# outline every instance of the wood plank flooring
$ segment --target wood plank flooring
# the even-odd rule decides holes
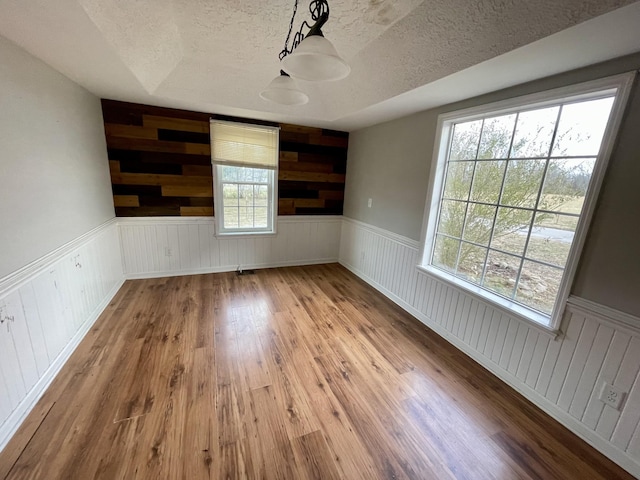
[[[17,479],[440,479],[620,479],[631,477],[484,369],[337,264],[256,271],[255,275],[218,274],[128,281],[101,316],[0,457],[0,478]]]

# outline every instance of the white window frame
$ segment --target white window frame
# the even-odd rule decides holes
[[[214,208],[215,236],[232,236],[236,237],[241,236],[254,236],[259,235],[264,236],[275,235],[277,232],[277,212],[279,159],[276,160],[275,168],[266,168],[259,165],[229,163],[225,164],[216,163],[212,153],[212,165]],[[225,166],[231,166],[261,169],[269,171],[270,177],[270,183],[268,187],[267,227],[263,228],[255,228],[251,227],[241,228],[225,228],[224,223],[224,205],[221,169]],[[231,124],[235,126],[246,126],[252,128],[258,128],[271,129],[277,131],[278,135],[277,142],[279,145],[279,127],[274,127],[238,122],[229,122],[211,119],[211,122]],[[236,183],[250,185],[264,185],[260,183],[246,182],[225,182],[228,183]]]
[[[428,192],[425,204],[421,238],[421,259],[417,269],[450,284],[508,314],[544,330],[557,333],[584,244],[589,225],[591,221],[600,189],[614,145],[636,72],[623,74],[528,95],[443,114],[438,117]],[[435,238],[440,201],[443,193],[447,154],[454,124],[475,120],[488,116],[503,115],[525,109],[540,108],[569,100],[574,101],[588,98],[606,91],[615,91],[615,98],[583,206],[554,307],[551,315],[546,315],[458,278],[430,265]]]
[[[246,182],[223,182],[220,170],[226,166],[235,166],[233,165],[225,165],[213,164],[214,198],[216,226],[216,233],[221,236],[254,235],[276,234],[276,219],[275,221],[277,207],[275,202],[277,197],[277,170],[269,169],[263,169],[269,171],[270,179],[268,186],[267,227],[263,228],[255,228],[251,227],[243,228],[224,228],[224,222],[223,183],[229,183],[251,185],[265,185],[260,183]],[[258,167],[246,167],[249,168],[260,168]]]

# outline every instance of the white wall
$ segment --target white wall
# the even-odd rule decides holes
[[[605,63],[424,112],[351,133],[347,166],[345,204],[340,259],[342,263],[578,434],[640,478],[640,257],[637,251],[640,241],[640,163],[637,158],[640,147],[640,85],[636,81],[616,142],[571,292],[570,302],[562,326],[563,335],[557,339],[474,298],[449,284],[418,271],[420,237],[438,114],[634,70],[640,68],[640,53]],[[604,405],[597,397],[605,379],[629,394],[621,412]],[[372,208],[367,207],[368,198],[374,199]]]
[[[418,270],[419,242],[361,222],[345,219],[342,230],[340,262],[413,315],[591,444],[635,475],[640,477],[640,319],[572,297],[562,325],[563,335],[557,338],[527,323],[521,321],[447,283]],[[629,394],[620,412],[597,400],[604,380],[613,384]]]
[[[237,263],[244,268],[335,261],[340,245],[340,261],[559,420],[636,475],[640,475],[640,332],[615,319],[628,317],[605,308],[613,317],[573,305],[563,323],[564,336],[556,339],[416,270],[419,246],[416,242],[423,213],[437,111],[427,112],[353,134],[349,152],[345,213],[368,223],[342,222],[337,218],[295,219],[281,223],[279,234],[273,237],[220,240],[214,237],[211,221],[143,219],[114,221],[102,121],[98,99],[0,37],[0,177],[3,181],[0,195],[0,299],[0,335],[0,445],[1,449],[122,283],[122,260],[131,278],[235,269]],[[637,209],[637,165],[627,159],[636,153],[638,93],[630,119],[624,126],[626,141],[612,160],[613,174],[609,174],[592,236],[585,250],[592,257],[605,254],[595,247],[603,243],[623,250],[603,279],[596,274],[603,262],[584,260],[578,282],[594,300],[629,311],[639,304],[632,290],[611,285],[603,299],[594,293],[602,281],[635,282],[640,275],[632,242]],[[630,394],[621,412],[608,408],[596,399],[600,383],[606,379]],[[599,75],[603,71],[595,69],[497,95],[522,94]],[[629,59],[604,69],[611,74],[629,65]],[[373,198],[374,210],[366,209],[367,198]],[[490,96],[470,103],[496,100]],[[633,58],[631,64],[640,65],[640,57]]]
[[[612,61],[427,111],[350,133],[347,167],[344,215],[404,236],[419,242],[435,137],[435,127],[439,114],[634,70],[640,68],[640,53]],[[640,164],[637,153],[640,149],[640,85],[636,81],[619,133],[618,140],[612,154],[572,289],[572,293],[581,297],[636,316],[640,316],[640,304],[637,294],[640,283],[640,256],[636,253],[640,241],[640,197]],[[372,208],[367,207],[368,198],[374,199]]]
[[[238,237],[215,237],[214,232],[214,218],[167,217],[119,218],[119,223],[124,269],[128,278],[143,278],[229,271],[234,271],[239,267],[246,269],[336,262],[338,258],[342,220],[341,216],[282,216],[278,218],[276,234]]]
[[[15,45],[0,36],[0,152],[0,279],[12,272],[113,218],[114,212],[100,103],[99,99]]]
[[[27,415],[120,287],[124,279],[120,251],[117,224],[112,220],[41,258],[15,274],[0,279],[0,451]]]
[[[617,144],[612,156],[589,232],[572,290],[574,294],[640,317],[640,255],[638,251],[640,243],[640,134],[640,83],[637,79],[636,84],[629,101],[627,111],[619,132]],[[640,59],[635,66],[640,68]]]
[[[418,240],[421,232],[422,215],[427,193],[430,160],[437,121],[437,115],[419,114],[351,133],[349,138],[344,215],[403,235]],[[372,198],[372,208],[368,207],[368,198]]]
[[[123,277],[117,225],[115,221],[100,103],[99,99],[0,36],[0,359],[0,451],[7,442],[121,285]]]

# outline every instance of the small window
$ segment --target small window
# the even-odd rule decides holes
[[[597,191],[603,175],[609,151],[630,80],[625,76],[552,92],[535,98],[509,101],[513,106],[504,109],[504,102],[479,109],[448,114],[440,119],[440,142],[430,198],[423,265],[429,271],[530,320],[555,328],[564,306]]]
[[[227,122],[211,121],[212,160],[214,171],[214,195],[217,229],[218,234],[275,233],[275,214],[276,184],[278,161],[278,128]]]

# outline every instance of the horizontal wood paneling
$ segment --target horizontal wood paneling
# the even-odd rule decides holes
[[[0,451],[57,373],[71,353],[122,283],[123,276],[117,225],[111,221],[108,226],[101,228],[69,246],[65,247],[44,259],[38,260],[13,276],[0,280]]]
[[[213,200],[209,132],[209,118],[207,114],[103,100],[102,105],[114,197],[114,204],[117,216],[166,216],[213,215]]]
[[[114,207],[136,207],[140,206],[139,203],[139,197],[135,195],[114,195]]]
[[[181,118],[167,117],[156,115],[142,115],[142,122],[144,127],[154,129],[162,129],[178,131],[184,131],[209,134],[209,126],[204,124],[203,120],[190,120]]]
[[[348,141],[348,135],[344,133],[286,124],[281,124],[280,139],[280,158],[279,179],[280,215],[324,213],[342,215]]]
[[[108,137],[136,138],[139,139],[149,139],[158,140],[158,132],[156,128],[143,127],[132,125],[122,125],[105,123],[105,132]]]
[[[182,206],[180,208],[181,216],[213,216],[213,207],[188,207]]]
[[[167,197],[199,197],[210,198],[214,192],[211,184],[205,185],[166,185],[161,187],[162,196]]]
[[[102,104],[116,213],[120,217],[213,215],[213,199],[209,128],[210,118],[265,124],[272,123],[106,100],[102,100]],[[342,215],[348,141],[348,133],[287,124],[280,124],[280,163],[278,181],[279,215]]]
[[[640,340],[637,330],[624,328],[596,313],[590,315],[583,309],[572,309],[570,303],[563,321],[562,335],[556,339],[532,326],[513,318],[440,280],[419,271],[419,245],[415,242],[361,223],[345,219],[341,235],[340,262],[508,383],[636,476],[640,475]],[[604,381],[614,384],[628,395],[621,411],[614,410],[597,399]]]
[[[243,269],[253,268],[335,262],[338,256],[342,221],[340,217],[326,216],[279,218],[277,226],[277,234],[268,236],[218,237],[214,235],[214,219],[133,219],[120,221],[120,231],[125,273],[132,278],[229,271],[235,271],[240,265]]]
[[[166,141],[151,139],[145,139],[126,137],[107,133],[108,145],[110,149],[130,150],[134,151],[153,152],[176,153],[181,153],[191,155],[211,155],[210,145],[186,142]],[[123,125],[123,130],[126,128]],[[128,127],[131,128],[138,128],[136,127]]]

